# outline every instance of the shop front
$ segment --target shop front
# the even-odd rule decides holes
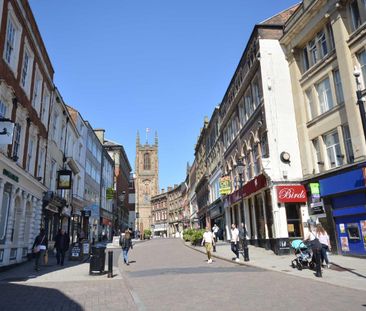
[[[321,198],[324,203],[325,212],[331,216],[330,219],[334,226],[334,234],[330,236],[336,241],[336,246],[339,254],[366,257],[366,167],[364,162],[363,165],[359,165],[349,170],[340,172],[334,175],[319,180]]]
[[[224,214],[223,202],[219,199],[218,199],[208,208],[208,212],[210,217],[210,224],[211,228],[216,224],[219,228],[218,238],[222,240],[223,240],[224,236],[225,221]]]

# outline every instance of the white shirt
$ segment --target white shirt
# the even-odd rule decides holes
[[[209,231],[205,231],[207,232],[204,232],[203,237],[203,241],[206,243],[211,243],[212,245],[213,241],[213,233]]]
[[[218,226],[214,226],[213,228],[213,232],[216,233],[218,232],[219,228]]]
[[[326,234],[322,234],[318,233],[317,236],[318,240],[319,238],[320,243],[328,246],[330,245],[329,240],[329,236]]]
[[[235,229],[231,229],[231,242],[238,242],[239,240],[239,231],[236,227]]]

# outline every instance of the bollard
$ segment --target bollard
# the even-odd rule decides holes
[[[108,278],[112,278],[113,276],[113,251],[108,251]]]

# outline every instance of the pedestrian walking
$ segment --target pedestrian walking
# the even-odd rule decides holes
[[[55,238],[55,242],[56,256],[57,264],[63,266],[64,264],[65,254],[69,247],[69,238],[68,236],[63,229],[59,229],[57,234]]]
[[[216,244],[218,239],[219,233],[219,226],[216,224],[215,223],[212,229],[214,241],[213,248],[213,252],[216,252]]]
[[[316,235],[319,240],[321,244],[321,262],[323,266],[324,262],[325,261],[327,268],[330,268],[330,264],[327,252],[331,250],[331,248],[329,236],[326,231],[321,224],[317,224],[316,229]]]
[[[34,241],[32,248],[33,252],[35,255],[35,270],[39,272],[40,259],[44,260],[44,257],[46,253],[48,246],[48,241],[47,237],[45,233],[45,229],[41,228],[39,235],[37,235]]]
[[[212,263],[211,252],[211,250],[214,244],[215,244],[213,231],[212,233],[207,225],[206,230],[205,232],[204,232],[201,244],[203,247],[203,245],[205,246],[208,259],[207,263]]]
[[[316,235],[316,228],[315,224],[311,223],[309,223],[310,229],[307,235],[304,240],[305,241],[309,241],[309,246],[311,247],[313,254],[313,260],[316,266],[316,271],[315,276],[318,277],[322,277],[321,266],[321,249],[322,247],[320,242]]]
[[[124,262],[127,265],[129,265],[128,254],[130,248],[133,249],[132,241],[131,238],[131,234],[129,230],[127,229],[123,235],[121,234],[120,238],[120,242],[119,242],[122,249]]]
[[[232,224],[231,227],[231,248],[232,252],[237,256],[232,259],[239,263],[239,230],[237,229],[235,224]]]

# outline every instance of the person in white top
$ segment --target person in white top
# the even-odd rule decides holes
[[[216,223],[213,227],[212,230],[214,237],[214,241],[215,243],[213,245],[213,252],[216,252],[216,244],[218,237],[219,228]]]
[[[326,252],[331,250],[330,240],[328,235],[324,228],[323,228],[321,224],[317,224],[316,229],[316,235],[320,242],[322,247],[321,250],[321,261],[323,265],[324,260],[328,268],[330,268],[330,266],[329,259]]]
[[[205,246],[208,259],[207,263],[212,263],[211,253],[212,247],[214,244],[214,236],[209,227],[207,225],[206,230],[203,235],[202,244],[201,242],[202,247],[203,245]]]
[[[239,230],[237,229],[235,224],[232,224],[231,227],[231,249],[236,256],[232,259],[234,260],[238,262],[239,262]]]

